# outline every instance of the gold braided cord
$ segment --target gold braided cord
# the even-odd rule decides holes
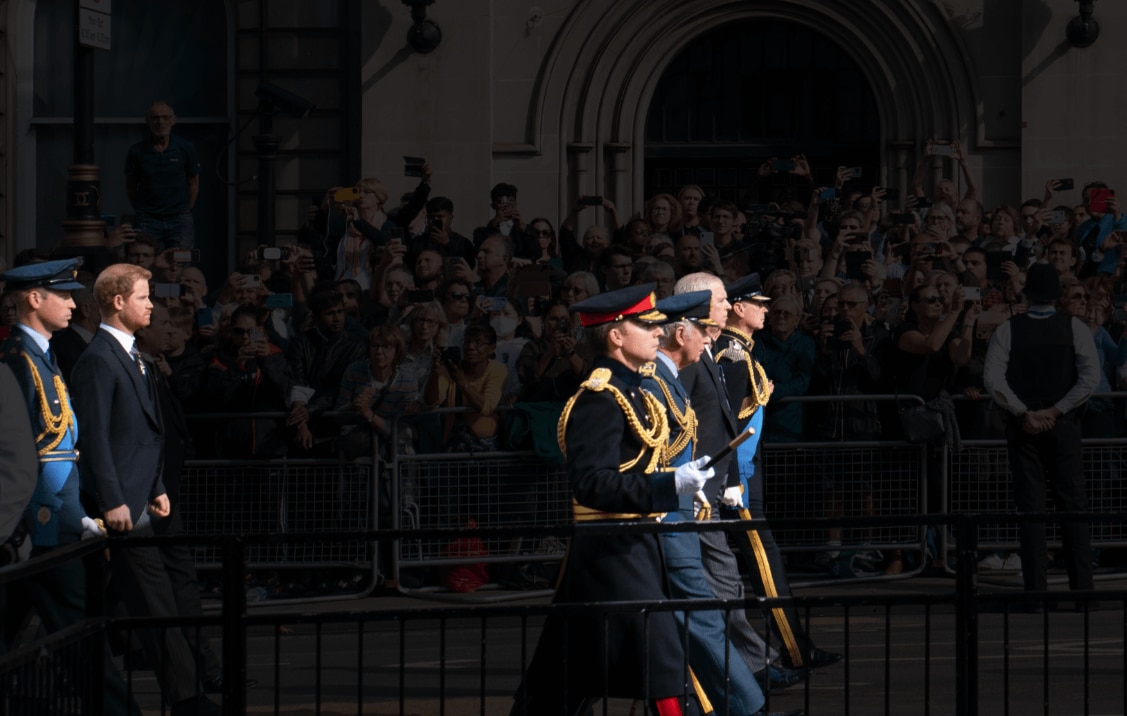
[[[643,444],[639,454],[631,460],[618,466],[620,471],[630,470],[642,460],[647,449],[653,451],[644,473],[652,473],[657,467],[662,455],[661,446],[667,442],[669,434],[669,426],[662,403],[646,390],[640,390],[648,417],[654,428],[648,430],[642,425],[633,407],[622,392],[605,380],[587,380],[579,391],[568,400],[557,424],[557,440],[566,458],[566,427],[576,400],[584,390],[609,391],[621,409],[628,424]],[[600,369],[596,369],[592,376],[596,374]]]
[[[692,407],[687,404],[684,413],[679,410],[666,383],[660,378],[654,375],[653,379],[657,382],[665,398],[666,403],[676,422],[682,431],[672,445],[666,444],[663,455],[664,464],[669,465],[686,447],[696,437],[698,424],[696,414]]]
[[[43,455],[54,450],[59,444],[73,423],[73,413],[66,392],[66,388],[60,376],[53,374],[53,384],[60,403],[60,413],[56,416],[52,410],[47,398],[42,380],[35,364],[27,353],[21,353],[28,364],[33,381],[36,393],[39,398],[40,408],[45,427],[44,431],[36,437],[36,444],[50,435],[51,442],[38,450],[38,455]]]
[[[754,401],[740,410],[738,416],[741,420],[750,416],[761,406],[766,405],[770,396],[770,386],[764,369],[758,361],[754,361],[749,353],[744,357],[748,368],[751,387],[751,396]]]
[[[579,396],[584,390],[580,389],[566,403],[557,424],[557,442],[566,460],[567,451],[566,446],[566,426],[575,403]]]
[[[748,418],[761,406],[768,402],[770,395],[769,382],[765,371],[759,362],[754,360],[752,356],[754,341],[750,335],[732,327],[726,327],[723,332],[731,337],[740,350],[731,352],[733,361],[741,357],[747,367],[751,392],[749,396],[752,400],[746,405],[742,405],[737,418],[741,420]],[[730,347],[721,351],[717,356],[717,361],[729,353]]]
[[[637,416],[632,406],[623,394],[612,385],[606,385],[624,413],[628,424],[643,444],[637,457],[619,466],[620,471],[628,471],[637,465],[645,455],[647,449],[651,451],[650,459],[643,471],[647,474],[654,472],[659,465],[662,455],[662,446],[668,441],[669,427],[663,404],[655,396],[644,390],[640,390],[648,417],[654,428],[647,431]]]

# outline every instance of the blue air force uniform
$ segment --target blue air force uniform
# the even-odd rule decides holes
[[[688,658],[702,712],[720,711],[725,702],[731,714],[757,713],[764,705],[765,698],[748,665],[728,639],[725,616],[720,610],[696,610],[688,613],[676,612],[678,621],[688,640]],[[652,373],[643,380],[643,388],[665,402],[670,429],[664,458],[672,468],[693,460],[696,440],[696,418],[687,393],[679,381],[674,361],[659,351]],[[662,533],[662,543],[673,597],[679,599],[715,599],[704,574],[698,533]],[[666,314],[671,321],[687,318],[703,325],[714,325],[708,318],[711,294],[708,290],[673,296],[658,302],[658,310]],[[678,511],[668,514],[664,521],[694,521],[694,495],[680,495]]]
[[[0,357],[11,369],[19,384],[31,422],[39,464],[38,483],[25,513],[25,522],[34,547],[53,547],[77,541],[81,538],[85,513],[80,502],[76,452],[77,422],[61,373],[48,354],[49,340],[25,325],[18,324],[0,349]],[[60,291],[67,291],[83,288],[74,279],[77,268],[74,260],[34,264],[13,269],[4,276],[10,290],[38,286]]]

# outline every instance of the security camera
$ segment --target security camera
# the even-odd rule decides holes
[[[315,104],[291,92],[273,84],[262,82],[258,87],[255,94],[267,110],[279,110],[300,118],[304,118],[315,108]]]

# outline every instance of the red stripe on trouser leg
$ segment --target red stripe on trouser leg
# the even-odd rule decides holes
[[[666,697],[668,698],[657,699],[654,703],[658,716],[684,716],[679,701],[678,697]]]

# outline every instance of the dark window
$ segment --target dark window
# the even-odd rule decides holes
[[[759,183],[756,170],[763,159],[805,153],[815,173],[815,183],[830,184],[837,165],[862,166],[865,177],[879,177],[879,119],[873,92],[855,62],[841,47],[828,38],[794,23],[747,21],[709,32],[684,49],[669,65],[655,92],[646,122],[646,195],[676,190],[687,183],[698,183],[706,192],[745,203],[756,203]]]

